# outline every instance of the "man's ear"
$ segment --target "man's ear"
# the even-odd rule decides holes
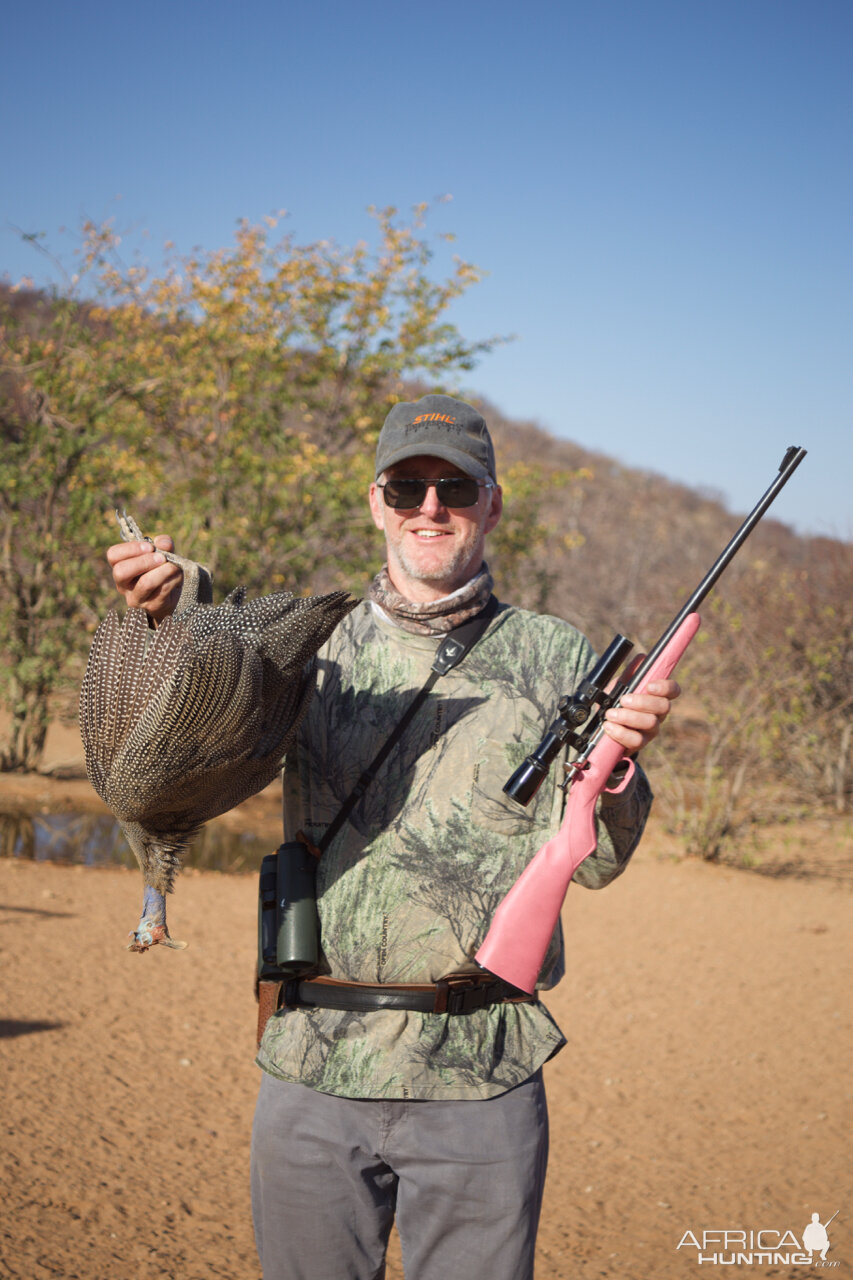
[[[502,493],[501,485],[495,485],[495,487],[489,491],[491,500],[483,532],[487,533],[494,529],[501,517],[503,508]]]
[[[381,492],[376,482],[370,484],[369,495],[369,502],[371,513],[374,523],[379,530],[384,532],[384,503]]]

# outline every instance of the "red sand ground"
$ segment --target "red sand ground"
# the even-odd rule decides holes
[[[697,1262],[695,1248],[676,1248],[687,1230],[792,1230],[799,1239],[814,1210],[824,1222],[837,1208],[826,1265],[811,1267],[770,1262],[737,1267],[742,1277],[848,1275],[853,1255],[851,1160],[851,1002],[853,951],[847,845],[836,849],[829,876],[816,874],[823,833],[817,826],[809,832],[808,878],[775,878],[677,859],[667,837],[652,829],[626,876],[599,894],[572,889],[565,910],[570,974],[548,1001],[570,1044],[547,1068],[553,1146],[538,1254],[537,1280],[643,1280],[732,1275],[732,1270]],[[36,1280],[258,1280],[248,1194],[248,1142],[259,1073],[253,1064],[255,1012],[251,991],[255,946],[255,878],[185,872],[170,906],[172,933],[190,943],[187,951],[132,955],[123,949],[124,936],[137,917],[142,878],[122,869],[91,870],[0,859],[3,1115],[0,1276]],[[37,778],[3,784],[47,798],[52,788]],[[782,862],[806,842],[803,831],[790,834]],[[402,1278],[398,1244],[393,1242],[389,1279]]]

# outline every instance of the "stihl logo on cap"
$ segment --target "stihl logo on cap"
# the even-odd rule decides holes
[[[457,419],[453,417],[436,413],[429,413],[416,416],[413,420],[413,425],[422,422],[440,422],[456,425]]]

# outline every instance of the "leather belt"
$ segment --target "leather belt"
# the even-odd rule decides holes
[[[283,984],[280,1007],[313,1007],[346,1011],[367,1011],[390,1009],[449,1014],[464,1014],[498,1003],[535,1003],[539,999],[536,994],[530,995],[488,974],[458,974],[445,977],[432,984],[368,984],[340,981],[322,977],[289,980]]]

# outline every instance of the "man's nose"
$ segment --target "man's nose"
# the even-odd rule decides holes
[[[439,500],[436,488],[435,481],[427,482],[427,491],[423,501],[420,505],[420,511],[422,515],[429,517],[434,517],[445,510],[444,504]]]

